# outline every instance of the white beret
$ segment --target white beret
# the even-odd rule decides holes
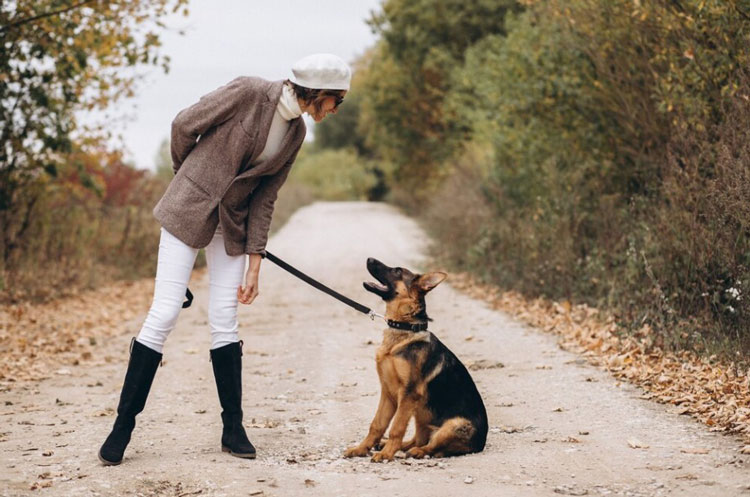
[[[300,86],[313,89],[349,90],[351,77],[351,70],[347,64],[340,58],[332,54],[320,53],[307,56],[294,63],[292,70],[294,77],[290,80]]]

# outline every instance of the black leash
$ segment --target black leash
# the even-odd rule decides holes
[[[376,317],[383,317],[373,311],[368,307],[361,304],[339,293],[314,279],[285,262],[269,252],[266,251],[265,258],[317,289],[333,297],[358,311],[368,315],[373,319]],[[186,289],[186,300],[182,305],[183,309],[191,306],[193,299],[193,295],[189,289]]]
[[[381,315],[376,313],[368,307],[353,300],[343,295],[302,272],[292,266],[266,250],[265,258],[274,263],[283,269],[317,289],[333,297],[343,303],[362,313],[366,314],[372,319],[379,317],[384,319],[387,323],[389,327],[409,331],[417,332],[427,330],[428,323],[412,323],[390,320]],[[193,296],[189,289],[186,289],[186,300],[182,305],[183,308],[187,308],[192,304]]]
[[[382,317],[373,312],[370,308],[363,305],[339,293],[300,271],[266,250],[265,258],[274,263],[283,269],[317,289],[333,297],[358,311],[368,315],[372,318],[377,316]]]
[[[381,315],[376,313],[369,308],[337,292],[295,268],[266,250],[265,258],[317,289],[333,297],[358,311],[368,315],[372,319],[379,317],[383,318],[387,323],[389,327],[407,331],[417,332],[426,330],[429,323],[413,323],[397,321],[386,319]]]

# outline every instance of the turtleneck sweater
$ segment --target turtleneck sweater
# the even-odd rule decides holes
[[[295,94],[290,86],[284,83],[281,95],[274,114],[266,143],[261,153],[252,165],[257,165],[274,156],[279,150],[283,139],[289,127],[290,120],[301,116],[302,112]]]

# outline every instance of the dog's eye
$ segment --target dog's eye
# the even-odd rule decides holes
[[[397,277],[401,277],[402,275],[402,269],[400,268],[395,268],[394,272]]]

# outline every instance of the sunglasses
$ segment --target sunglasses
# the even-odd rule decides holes
[[[338,95],[329,95],[335,98],[335,103],[334,108],[337,108],[344,100],[344,96]]]

